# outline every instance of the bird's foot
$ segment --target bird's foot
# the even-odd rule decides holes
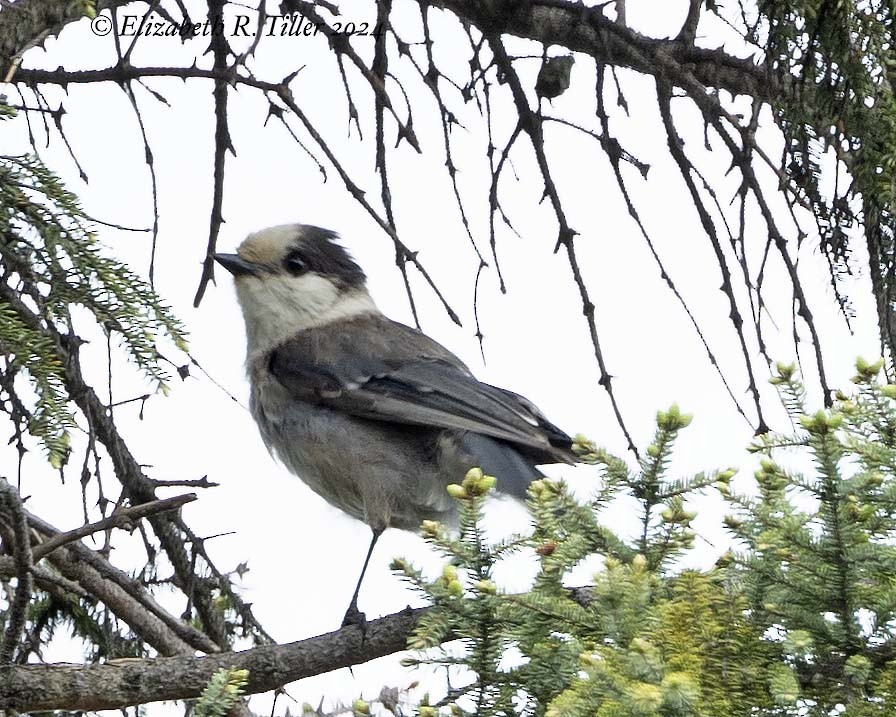
[[[346,612],[340,627],[345,627],[354,625],[360,628],[362,633],[362,638],[366,636],[368,628],[368,622],[365,613],[359,610],[355,601],[353,601]]]

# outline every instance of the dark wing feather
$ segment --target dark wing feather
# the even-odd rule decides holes
[[[478,381],[453,354],[415,330],[384,318],[376,317],[381,326],[334,324],[306,331],[272,351],[269,367],[274,376],[298,399],[329,406],[356,416],[379,421],[473,432],[514,444],[537,462],[571,461],[570,438],[550,422],[529,402],[516,394]],[[344,338],[351,336],[351,346]]]

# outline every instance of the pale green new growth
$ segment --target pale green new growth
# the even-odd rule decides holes
[[[227,669],[221,668],[214,674],[194,706],[193,714],[197,717],[224,717],[238,700],[248,680],[249,672],[243,669]]]
[[[405,663],[465,666],[470,672],[440,705],[421,706],[417,714],[531,715],[553,717],[699,717],[806,716],[884,717],[896,711],[896,412],[896,389],[876,381],[883,364],[858,360],[855,394],[843,394],[833,410],[806,413],[804,390],[793,366],[779,365],[773,379],[798,431],[795,435],[760,435],[749,450],[762,454],[753,486],[733,485],[734,468],[683,479],[669,476],[675,437],[691,420],[676,407],[657,414],[657,431],[637,472],[581,435],[573,447],[583,461],[603,468],[603,482],[586,505],[572,496],[565,481],[538,480],[531,483],[528,504],[533,520],[533,533],[492,544],[481,529],[482,507],[492,480],[475,470],[450,491],[459,503],[461,534],[452,536],[437,522],[424,525],[424,537],[450,559],[440,576],[433,581],[401,559],[392,566],[433,601],[435,608],[423,617],[408,647],[425,651]],[[733,512],[720,520],[734,537],[734,549],[721,555],[709,571],[676,568],[694,541],[689,496],[713,488]],[[509,595],[493,577],[494,566],[510,552],[528,550],[540,567],[530,592]],[[596,554],[604,559],[591,587],[572,591],[567,586],[570,569]],[[622,536],[604,525],[605,510],[631,510],[632,500],[638,507],[631,515],[638,529]],[[776,455],[783,450],[812,458],[814,468],[807,474],[784,468]],[[462,639],[463,651],[436,648],[447,637]]]

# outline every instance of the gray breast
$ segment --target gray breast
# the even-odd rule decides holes
[[[452,521],[454,507],[444,488],[448,483],[459,482],[472,463],[467,460],[457,460],[442,449],[446,444],[442,430],[400,426],[348,416],[323,406],[296,400],[275,379],[259,377],[258,371],[250,371],[251,388],[250,407],[265,444],[287,467],[329,503],[376,529],[388,527],[416,530],[425,519]]]

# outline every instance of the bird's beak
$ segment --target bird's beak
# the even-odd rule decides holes
[[[260,267],[256,264],[242,259],[238,254],[216,253],[213,258],[232,274],[236,277],[247,275],[258,275],[260,271]]]

